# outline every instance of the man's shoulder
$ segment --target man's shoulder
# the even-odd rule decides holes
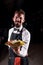
[[[29,32],[26,28],[23,28],[23,31],[26,33],[30,34],[30,30]]]
[[[9,31],[13,31],[14,27],[13,27],[9,29]]]

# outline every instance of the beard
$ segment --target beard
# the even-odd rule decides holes
[[[17,22],[15,25],[17,28],[21,26],[21,25],[22,24]]]

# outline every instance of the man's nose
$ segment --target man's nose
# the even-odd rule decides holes
[[[20,21],[20,18],[17,18],[17,21]]]

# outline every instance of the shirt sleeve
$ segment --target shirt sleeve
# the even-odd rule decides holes
[[[23,41],[25,41],[26,42],[24,46],[22,46],[20,53],[21,56],[25,57],[27,54],[28,49],[29,47],[30,39],[31,35],[30,37],[30,32],[27,33],[26,31],[23,36]]]
[[[13,30],[14,29],[9,29],[8,34],[8,41],[10,41],[11,34]],[[9,44],[8,47],[10,48]]]
[[[9,28],[8,35],[8,41],[10,41],[10,38],[13,31],[13,28],[11,28],[10,30]]]

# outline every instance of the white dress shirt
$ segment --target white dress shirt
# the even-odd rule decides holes
[[[22,34],[22,40],[26,42],[25,45],[23,45],[20,51],[20,54],[19,55],[23,57],[24,57],[28,54],[27,53],[29,46],[31,36],[29,31],[25,28],[24,29],[23,27],[22,24],[20,28],[19,26],[19,30],[21,30],[23,28]],[[10,39],[12,32],[19,34],[17,31],[14,31],[14,27],[10,29],[9,30],[8,37],[8,41],[10,41]],[[16,27],[15,26],[15,28],[16,28]]]

